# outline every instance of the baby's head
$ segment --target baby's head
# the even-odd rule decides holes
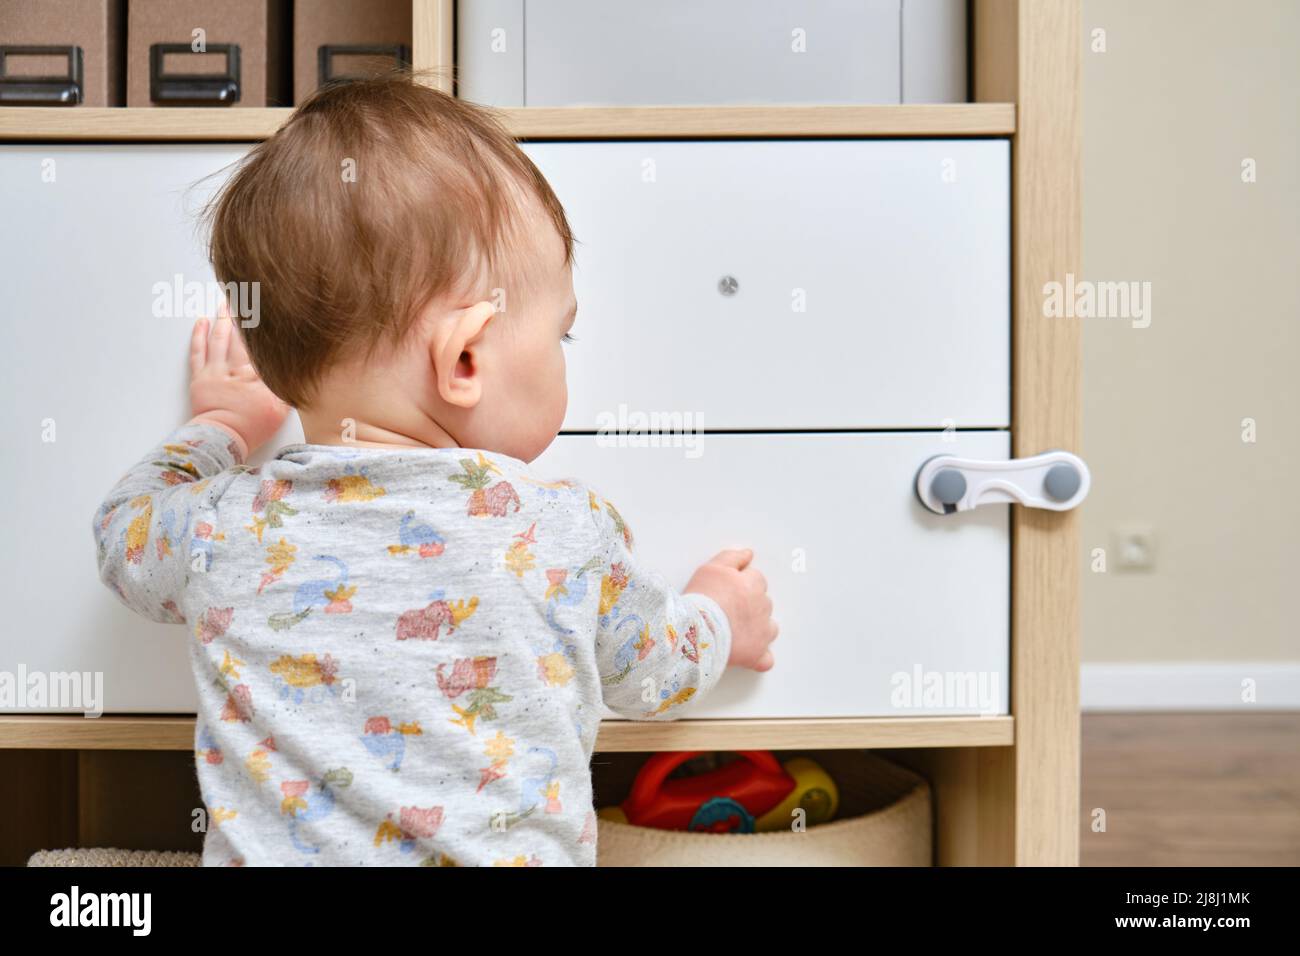
[[[303,104],[273,137],[253,149],[210,207],[212,260],[219,282],[259,282],[259,315],[241,332],[258,373],[275,394],[298,409],[308,441],[461,446],[486,449],[530,461],[549,445],[563,421],[567,398],[563,344],[577,311],[571,280],[572,238],[563,209],[539,171],[488,113],[400,75],[325,88]]]

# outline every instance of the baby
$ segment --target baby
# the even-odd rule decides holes
[[[111,491],[93,520],[101,577],[129,607],[152,619],[186,624],[199,703],[196,760],[207,819],[204,865],[594,865],[596,832],[589,767],[603,706],[637,720],[673,720],[710,691],[728,665],[767,671],[776,632],[765,584],[747,551],[725,550],[698,569],[680,593],[639,563],[632,533],[611,501],[577,481],[543,481],[528,466],[556,437],[567,407],[564,348],[577,314],[570,269],[573,240],[562,208],[546,181],[505,132],[483,111],[402,77],[324,89],[243,161],[212,206],[212,261],[221,282],[259,282],[260,314],[237,330],[228,317],[195,325],[190,350],[192,419],[143,457]],[[255,469],[242,464],[282,423],[290,405],[298,410],[306,438]]]

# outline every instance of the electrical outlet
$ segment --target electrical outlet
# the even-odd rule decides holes
[[[1114,535],[1115,543],[1116,565],[1118,569],[1149,571],[1155,568],[1156,547],[1154,532],[1150,526],[1130,526],[1117,530]]]

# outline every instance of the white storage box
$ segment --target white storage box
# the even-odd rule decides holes
[[[457,59],[460,96],[494,106],[797,104],[962,102],[966,100],[966,1],[958,0],[710,0],[461,0],[457,8]]]

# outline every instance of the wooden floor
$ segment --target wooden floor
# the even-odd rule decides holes
[[[1256,714],[1166,714],[1084,715],[1082,740],[1081,863],[1088,866],[1138,865],[1159,866],[1300,866],[1300,713]],[[1094,808],[1105,809],[1105,832],[1093,832],[1091,822]]]

